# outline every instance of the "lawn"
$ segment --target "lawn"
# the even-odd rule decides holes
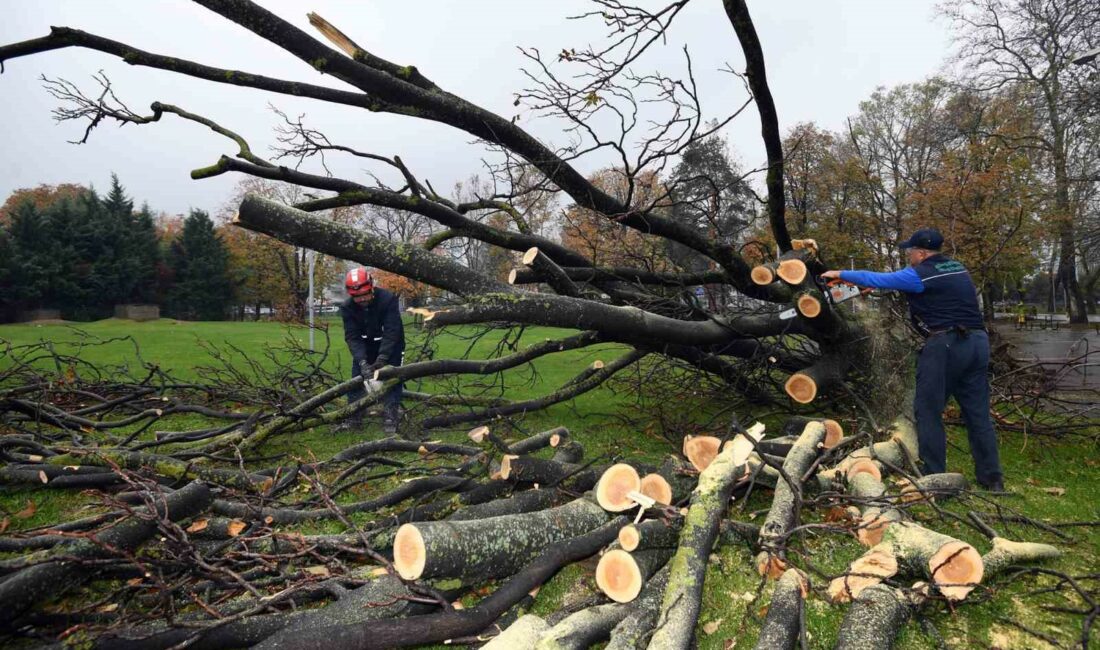
[[[48,339],[62,351],[96,364],[126,364],[137,372],[139,359],[165,367],[181,378],[195,379],[199,367],[210,364],[209,346],[248,356],[268,368],[274,363],[264,352],[285,345],[291,339],[304,347],[309,331],[273,323],[195,323],[166,320],[144,323],[108,320],[73,327],[64,325],[0,325],[0,339],[19,345]],[[1032,594],[1056,583],[1055,577],[1023,575],[1015,579],[1003,576],[977,590],[965,604],[951,611],[943,607],[926,608],[920,621],[910,623],[898,641],[901,648],[938,648],[938,635],[949,647],[1045,647],[1043,636],[1064,646],[1080,644],[1082,616],[1054,610],[1083,607],[1082,601],[1063,590]],[[1100,484],[1100,464],[1095,443],[1081,439],[1058,441],[1022,437],[1012,433],[1002,436],[1001,448],[1010,496],[973,495],[944,507],[963,516],[970,510],[992,512],[1005,507],[1045,522],[1096,522],[1100,509],[1093,489]],[[657,434],[628,428],[617,415],[638,416],[631,395],[602,388],[518,420],[517,429],[503,432],[513,436],[565,424],[586,448],[586,457],[657,459],[674,448]],[[751,648],[769,599],[753,569],[749,551],[741,546],[724,546],[715,554],[705,589],[705,607],[700,619],[699,644],[702,648]],[[502,396],[513,400],[530,398],[550,391],[597,359],[609,360],[621,353],[621,346],[606,345],[543,357],[529,367],[506,372]],[[1070,541],[1024,525],[990,521],[1002,536],[1024,541],[1046,541],[1064,547],[1066,556],[1043,567],[1074,576],[1093,574],[1079,583],[1096,593],[1096,568],[1100,555],[1100,530],[1093,525],[1060,528]],[[33,491],[0,486],[0,506],[13,513],[33,502],[36,512],[25,519],[12,519],[15,529],[54,523],[88,501],[79,493]],[[366,432],[336,434],[320,429],[275,439],[263,451],[325,458],[365,437],[379,435],[375,426]],[[863,550],[855,541],[834,536],[804,537],[800,548],[817,568],[838,573]],[[461,328],[427,340],[435,359],[466,355],[478,359],[490,353],[501,340],[499,332],[473,340],[475,329]],[[575,600],[592,581],[588,568],[574,566],[561,573],[541,592],[534,610],[542,614]],[[810,647],[830,647],[845,609],[812,596],[806,607]],[[342,376],[350,365],[339,322],[329,322],[333,345],[323,367]],[[964,431],[951,430],[948,467],[974,478]],[[758,490],[747,501],[733,504],[733,516],[760,521],[770,502],[770,493]],[[967,540],[984,552],[990,544],[970,527],[938,521],[928,525]],[[519,347],[568,333],[548,328],[527,328],[518,342]],[[410,323],[409,359],[427,354],[425,333]],[[435,392],[448,385],[437,381],[407,386],[411,390]],[[201,418],[181,415],[174,427],[201,426]],[[462,440],[462,431],[441,432],[442,439]],[[84,346],[91,339],[117,339],[108,345]],[[337,531],[340,526],[326,523],[315,530]],[[816,587],[825,585],[825,578],[810,575]],[[806,512],[807,521],[819,520],[822,513]],[[916,510],[918,516],[933,516],[927,507]]]

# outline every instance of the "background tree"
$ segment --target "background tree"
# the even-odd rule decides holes
[[[296,203],[306,198],[302,188],[291,184],[275,182],[260,178],[245,178],[238,183],[223,212],[226,217],[227,225],[218,229],[220,238],[226,244],[229,255],[229,273],[233,280],[234,300],[239,306],[251,305],[258,319],[261,304],[270,306],[278,319],[300,321],[306,318],[309,280],[309,250],[227,226],[234,207],[248,192],[283,202]],[[315,292],[319,295],[323,288],[334,283],[342,267],[334,258],[318,254],[314,269]],[[337,208],[331,211],[330,218],[339,223],[347,223],[355,219],[359,212],[353,208]]]
[[[181,234],[171,245],[170,260],[175,280],[168,302],[169,311],[174,317],[189,320],[224,320],[227,316],[232,297],[227,255],[224,245],[216,233],[213,222],[205,211],[192,210],[184,222]]]
[[[1096,128],[1097,111],[1081,110],[1080,98],[1088,94],[1090,72],[1087,67],[1072,65],[1072,57],[1100,45],[1100,6],[1092,0],[968,0],[943,7],[943,11],[953,22],[959,47],[957,58],[969,69],[968,80],[978,91],[990,91],[1010,87],[1036,116],[1037,132],[1028,140],[1044,152],[1045,171],[1052,180],[1052,216],[1057,230],[1058,280],[1068,295],[1067,308],[1071,322],[1086,322],[1088,307],[1078,279],[1078,241],[1077,224],[1082,206],[1071,201],[1075,186],[1089,177],[1086,166],[1095,171],[1095,156],[1082,156],[1085,152],[1077,143],[1084,133]]]

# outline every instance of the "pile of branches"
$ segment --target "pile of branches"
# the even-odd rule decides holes
[[[757,647],[793,647],[805,634],[803,604],[811,592],[848,609],[837,647],[888,647],[907,619],[923,609],[960,603],[1014,564],[1059,556],[1057,546],[1007,540],[989,525],[1026,525],[1072,542],[1058,527],[1036,521],[968,490],[961,474],[922,476],[914,469],[915,436],[903,419],[881,435],[846,434],[838,422],[792,416],[770,437],[760,423],[744,429],[735,421],[722,436],[686,436],[679,453],[651,463],[637,458],[586,457],[582,436],[561,427],[509,440],[480,424],[461,443],[390,438],[355,444],[326,459],[259,456],[262,440],[349,413],[350,406],[302,409],[325,401],[330,388],[276,413],[218,411],[213,401],[201,407],[204,417],[228,420],[223,429],[149,434],[145,421],[198,410],[178,397],[196,386],[110,383],[101,371],[94,390],[73,370],[23,383],[41,346],[0,384],[0,482],[38,490],[91,490],[100,506],[86,516],[0,536],[0,628],[9,640],[61,641],[99,648],[158,648],[315,647],[319,637],[335,648],[384,648],[448,642],[500,647],[584,647],[610,639],[610,648],[690,647],[711,553],[724,543],[750,547],[762,582],[778,578]],[[597,590],[545,619],[528,614],[538,588],[564,567],[594,557]],[[857,537],[868,551],[840,575],[816,565],[801,543],[805,535]],[[990,537],[989,549],[980,549],[935,529],[935,522],[958,520]],[[751,491],[773,490],[772,503],[760,525],[741,506]],[[1089,607],[1083,639],[1097,613],[1096,595],[1071,576],[1061,576]],[[977,503],[966,518],[939,507],[949,497]]]

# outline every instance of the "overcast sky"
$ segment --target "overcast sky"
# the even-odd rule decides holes
[[[112,81],[119,97],[138,113],[148,114],[151,101],[166,102],[208,117],[245,136],[259,155],[266,156],[277,119],[268,104],[294,115],[305,112],[308,123],[346,146],[386,155],[400,155],[414,172],[441,190],[479,171],[484,152],[464,133],[431,122],[333,106],[131,66],[114,57],[86,49],[69,48],[8,61],[0,85],[0,198],[21,187],[74,181],[105,189],[114,170],[133,197],[174,215],[193,207],[219,212],[239,177],[230,175],[192,182],[188,172],[236,151],[231,142],[198,125],[169,116],[154,125],[101,126],[84,145],[67,144],[83,135],[83,126],[72,122],[55,124],[49,112],[57,103],[43,88],[39,76],[66,78],[92,92],[92,75],[101,69]],[[517,46],[536,47],[546,53],[601,43],[604,30],[598,21],[570,21],[565,18],[591,8],[583,2],[552,0],[407,0],[333,1],[261,0],[262,5],[314,35],[305,14],[315,10],[371,52],[400,64],[413,64],[440,86],[504,116],[516,115],[512,94],[527,84],[519,69],[526,63]],[[950,46],[946,24],[935,17],[933,3],[925,0],[757,0],[749,3],[764,49],[769,80],[783,130],[806,120],[836,130],[877,87],[919,81],[940,71]],[[46,36],[51,25],[75,27],[150,51],[226,68],[339,87],[343,85],[215,13],[184,0],[1,0],[0,44]],[[745,100],[740,80],[718,71],[728,63],[739,70],[744,68],[736,38],[718,0],[694,0],[676,21],[667,43],[634,67],[639,73],[657,68],[670,74],[683,69],[682,46],[689,46],[706,116],[718,116]],[[755,110],[740,117],[725,133],[744,168],[758,167],[765,159]],[[549,144],[563,144],[559,124],[521,112],[519,123]],[[338,174],[370,184],[362,161],[349,161],[333,168]],[[596,169],[600,159],[581,162],[584,172]]]

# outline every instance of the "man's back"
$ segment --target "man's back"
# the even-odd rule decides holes
[[[960,262],[939,254],[930,257],[913,267],[921,281],[923,292],[907,294],[912,319],[918,328],[931,332],[946,330],[958,326],[974,330],[983,328],[984,324],[977,298],[977,291],[968,271]]]

